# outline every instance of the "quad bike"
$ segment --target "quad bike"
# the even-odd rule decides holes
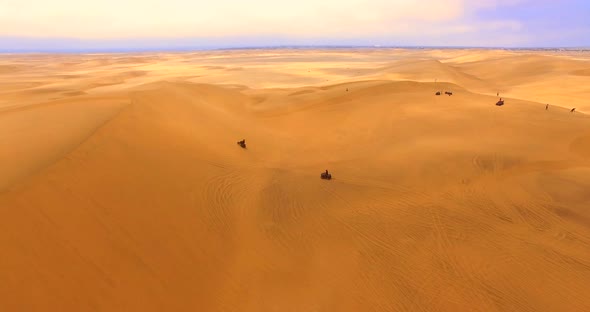
[[[321,175],[321,179],[331,180],[331,175],[330,173],[322,172]]]
[[[239,141],[236,143],[242,147],[242,148],[246,148],[245,140],[241,140],[243,141]]]

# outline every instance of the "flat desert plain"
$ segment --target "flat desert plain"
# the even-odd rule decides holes
[[[137,54],[0,55],[0,311],[528,311],[590,311],[590,117],[590,53],[541,51],[389,49],[277,50],[269,49]],[[334,179],[321,180],[320,173],[327,169]],[[235,143],[245,138],[246,150]],[[500,96],[506,105],[495,106]]]

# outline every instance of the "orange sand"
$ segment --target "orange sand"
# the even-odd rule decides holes
[[[590,57],[583,54],[462,50],[254,50],[128,55],[2,55],[0,63],[0,311],[590,311],[590,118],[582,112],[590,112]],[[333,175],[333,181],[320,180],[319,174],[327,168]],[[503,107],[495,106],[497,91],[507,102]],[[437,90],[454,92],[453,96],[433,96]],[[243,150],[235,143],[244,137],[249,148]]]

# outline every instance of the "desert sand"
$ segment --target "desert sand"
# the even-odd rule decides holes
[[[535,51],[358,49],[321,50],[212,50],[192,53],[0,55],[0,311],[590,311],[590,117],[590,55],[586,53]],[[320,180],[320,173],[328,168],[334,179]],[[497,91],[507,104],[496,107]],[[435,96],[436,91],[452,91],[453,96]],[[235,143],[246,138],[246,150]]]

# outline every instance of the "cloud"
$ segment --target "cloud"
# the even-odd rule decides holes
[[[135,46],[191,46],[195,47],[294,44],[370,44],[393,45],[505,45],[532,44],[546,45],[555,42],[589,43],[584,34],[552,37],[551,32],[569,34],[569,29],[589,29],[586,15],[590,7],[585,0],[564,0],[558,3],[553,0],[296,0],[109,0],[0,0],[0,50],[7,41],[12,49],[34,45],[41,46],[42,38],[52,38],[66,46],[83,47],[87,45],[104,47]],[[7,40],[1,37],[21,38]]]
[[[493,6],[512,5],[527,0],[490,0],[486,1],[450,0],[303,0],[294,1],[274,0],[253,0],[249,1],[235,0],[111,0],[93,1],[71,0],[34,0],[28,1],[0,0],[0,35],[48,37],[102,38],[125,37],[194,37],[264,34],[278,34],[290,36],[357,36],[365,34],[400,34],[404,32],[413,32],[414,26],[443,24],[461,19],[469,11]]]
[[[481,0],[477,1],[473,1],[470,3],[471,7],[479,9],[494,8],[501,7],[514,6],[521,5],[527,3],[534,3],[534,0]],[[545,0],[540,0],[543,1],[547,1]]]

